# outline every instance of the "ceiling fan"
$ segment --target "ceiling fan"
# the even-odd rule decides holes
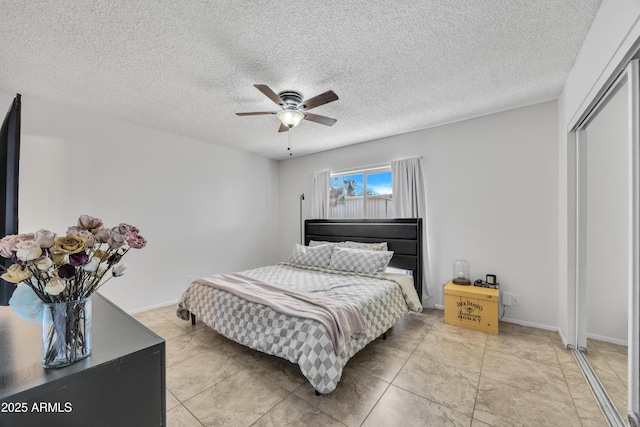
[[[298,92],[289,90],[281,92],[277,94],[270,88],[266,85],[260,84],[253,85],[270,99],[281,107],[281,111],[267,112],[253,112],[235,113],[239,116],[262,115],[272,114],[277,116],[281,123],[278,132],[282,132],[287,131],[299,124],[302,119],[307,120],[329,126],[331,126],[338,120],[331,118],[311,113],[307,110],[338,100],[338,96],[331,90],[325,92],[307,100],[303,100],[302,94]]]

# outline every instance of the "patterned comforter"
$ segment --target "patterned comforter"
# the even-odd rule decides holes
[[[244,276],[301,292],[317,293],[324,296],[350,302],[360,310],[368,326],[367,332],[351,338],[340,353],[336,354],[326,327],[318,321],[286,315],[275,311],[267,306],[250,302],[224,291],[194,282],[182,295],[177,312],[178,316],[186,320],[191,312],[206,324],[228,338],[259,351],[281,357],[299,365],[302,372],[318,393],[329,393],[335,389],[341,377],[343,368],[352,356],[390,328],[409,310],[409,299],[396,281],[311,267],[294,266],[286,262],[275,265],[240,272]],[[420,311],[421,307],[411,306],[413,310]]]

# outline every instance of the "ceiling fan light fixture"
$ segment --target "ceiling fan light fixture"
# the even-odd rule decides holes
[[[304,113],[296,109],[285,109],[277,113],[277,116],[284,126],[291,128],[297,126],[304,117]]]

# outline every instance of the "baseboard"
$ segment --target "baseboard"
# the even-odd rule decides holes
[[[628,342],[625,338],[624,340],[620,339],[603,336],[600,335],[587,333],[587,338],[614,344],[628,347]]]
[[[509,317],[500,319],[500,321],[531,327],[557,332],[558,332],[558,328],[553,326],[547,325],[531,322],[523,321],[518,319],[508,318]],[[437,309],[444,310],[444,306],[436,303],[435,308]]]
[[[177,304],[179,300],[179,299],[176,300],[152,305],[137,309],[131,310],[126,313],[130,314],[134,314],[142,312],[172,305]]]
[[[430,296],[423,296],[422,306],[425,308],[434,308],[434,302],[433,304],[434,299],[435,299],[433,295],[428,295]]]
[[[524,326],[530,327],[557,332],[558,328],[554,326],[546,325],[533,322],[523,321],[518,319],[508,318],[503,318],[499,320],[501,321],[516,324]]]

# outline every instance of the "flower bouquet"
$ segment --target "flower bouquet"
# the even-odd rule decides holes
[[[11,259],[13,263],[0,277],[8,282],[27,285],[42,303],[43,345],[43,366],[48,367],[66,366],[91,354],[91,295],[113,277],[121,276],[127,267],[120,261],[131,248],[140,249],[146,246],[146,241],[135,227],[124,223],[112,228],[104,228],[102,220],[86,215],[81,215],[76,226],[68,227],[66,235],[58,236],[53,232],[41,229],[35,233],[5,236],[0,241],[0,256]],[[14,292],[22,297],[16,300],[24,300],[24,292],[19,292],[21,286]],[[10,303],[16,309],[13,297]]]

